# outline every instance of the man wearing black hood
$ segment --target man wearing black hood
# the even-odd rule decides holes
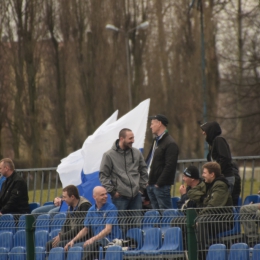
[[[215,161],[220,164],[221,168],[221,173],[224,175],[228,182],[229,186],[229,191],[232,193],[235,181],[235,176],[234,176],[232,160],[230,149],[228,144],[226,140],[221,135],[222,131],[219,124],[216,122],[207,122],[200,126],[203,132],[202,133],[206,136],[206,140],[209,145],[209,152],[207,156],[207,161]]]

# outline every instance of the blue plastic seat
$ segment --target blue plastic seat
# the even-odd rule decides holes
[[[221,233],[217,234],[217,237],[224,237],[234,235],[240,234],[241,233],[240,216],[240,215],[234,207],[232,208],[233,212],[233,217],[234,221],[233,228],[230,230],[225,231]]]
[[[154,227],[158,227],[160,224],[160,213],[156,210],[152,210],[145,212],[142,223],[142,229],[145,233],[146,231],[146,230]]]
[[[45,249],[46,249],[44,245],[44,247],[36,246],[35,249],[35,260],[45,260],[46,256],[45,253]]]
[[[41,214],[43,215],[39,215],[36,220],[35,230],[37,231],[41,230],[45,230],[49,232],[50,224],[50,215],[48,214]]]
[[[48,231],[44,230],[38,230],[40,231],[36,231],[35,234],[35,246],[44,247],[46,246],[46,244],[49,240],[49,235]]]
[[[150,252],[153,252],[161,248],[162,242],[162,234],[160,228],[151,228],[147,230],[144,239],[144,243],[141,249],[139,250],[134,250],[126,251],[125,250],[124,255],[128,257],[132,257],[131,259],[135,257],[139,257],[141,255],[146,254],[150,254]]]
[[[66,219],[66,213],[59,213],[54,215],[52,220],[51,221],[50,227],[50,231],[52,231],[56,229],[61,229]]]
[[[21,215],[19,218],[18,225],[18,229],[25,229],[26,223],[25,221],[26,215]]]
[[[253,194],[255,195],[248,195],[244,200],[244,201],[243,205],[247,205],[251,203],[260,203],[260,195],[259,195]]]
[[[24,247],[19,246],[17,247],[13,247],[9,253],[9,260],[26,260],[26,251]]]
[[[141,253],[146,255],[146,256],[150,255],[151,256],[162,255],[166,257],[166,258],[171,257],[174,255],[176,256],[178,254],[179,257],[183,257],[184,252],[183,251],[182,232],[180,228],[178,227],[171,227],[173,228],[168,228],[166,232],[165,231],[164,241],[162,247],[159,248],[154,250],[155,249],[147,250],[146,250]]]
[[[13,233],[11,232],[5,231],[7,232],[1,232],[0,235],[0,247],[3,247],[6,248],[9,252],[13,246]]]
[[[49,234],[51,240],[52,239],[58,235],[60,231],[60,229],[56,229],[52,230]]]
[[[254,246],[251,260],[259,260],[260,258],[260,244],[258,244]]]
[[[142,248],[143,244],[143,231],[141,229],[137,228],[131,228],[133,229],[129,229],[126,234],[126,239],[130,238],[131,239],[135,240],[137,244],[137,246],[135,250],[140,250]]]
[[[228,260],[249,260],[249,248],[247,244],[243,243],[236,243],[231,246],[229,255]]]
[[[208,251],[207,258],[205,259],[210,260],[226,260],[227,258],[227,254],[226,245],[222,244],[214,244],[210,246]]]
[[[165,233],[167,229],[171,226],[171,223],[172,219],[173,219],[177,217],[184,216],[182,212],[176,209],[166,209],[168,210],[164,210],[161,221],[161,230],[163,234]]]
[[[40,203],[36,202],[31,202],[33,203],[29,203],[30,214],[32,211],[33,210],[37,208],[40,207]]]
[[[0,217],[0,232],[3,232],[7,231],[12,233],[13,235],[15,232],[15,223],[14,218],[12,214],[5,214]]]
[[[105,260],[123,260],[123,254],[122,247],[118,246],[112,246],[107,248],[105,256]]]
[[[0,247],[0,260],[8,260],[8,249],[3,247]]]
[[[19,230],[15,233],[14,237],[14,241],[13,246],[15,247],[19,246],[26,247],[26,234],[25,230],[21,229],[23,230]]]
[[[81,260],[83,252],[83,248],[79,246],[74,246],[76,247],[71,247],[68,251],[67,260]]]
[[[100,246],[99,249],[99,256],[98,260],[103,260],[104,258],[104,251],[102,246]]]
[[[61,247],[54,247],[56,248],[52,248],[50,251],[48,260],[65,260],[65,252],[63,248]]]
[[[173,197],[171,198],[172,202],[172,205],[173,209],[178,209],[177,203],[180,199],[180,197]]]

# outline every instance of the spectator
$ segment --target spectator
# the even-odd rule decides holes
[[[216,122],[208,122],[201,125],[202,132],[206,137],[206,141],[209,145],[209,152],[207,156],[207,161],[215,161],[220,164],[222,173],[228,181],[230,193],[232,194],[233,189],[235,181],[234,173],[231,154],[229,146],[226,140],[221,135],[222,131],[219,124]]]
[[[140,151],[132,146],[134,142],[134,133],[129,129],[123,128],[119,134],[119,139],[115,142],[110,150],[104,153],[100,168],[100,176],[99,174],[100,181],[107,191],[111,195],[113,204],[117,207],[118,210],[138,210],[142,209],[142,204],[141,193],[143,193],[148,181],[147,169],[146,164]]]
[[[83,222],[87,212],[91,206],[91,204],[88,200],[81,196],[79,194],[77,187],[73,185],[69,185],[63,189],[62,198],[68,205],[67,216],[64,224],[62,228],[60,233],[50,241],[46,244],[46,249],[48,253],[53,247],[64,247],[70,240],[76,236],[79,231],[83,228]],[[91,233],[81,238],[80,243],[90,238]]]
[[[197,240],[200,254],[199,259],[203,260],[206,259],[206,244],[208,244],[210,238],[214,237],[215,234],[231,229],[233,224],[232,211],[231,207],[224,208],[227,206],[232,206],[232,199],[230,193],[228,189],[229,187],[228,183],[226,179],[221,173],[221,169],[219,164],[215,162],[209,162],[203,165],[203,171],[202,176],[204,180],[207,185],[207,190],[206,195],[203,201],[203,209],[199,212],[199,216],[196,223],[197,233]]]
[[[5,214],[25,214],[30,212],[29,207],[28,201],[29,201],[27,185],[25,181],[15,170],[14,164],[12,160],[8,158],[0,160],[0,171],[1,175],[5,177],[6,179],[2,185],[2,188],[0,194],[0,215]]]
[[[1,190],[3,182],[6,180],[6,176],[5,178],[2,174],[0,177],[0,192]]]
[[[235,180],[234,187],[231,195],[232,197],[233,202],[233,206],[239,206],[238,204],[241,191],[241,178],[239,174],[239,170],[236,164],[233,161],[233,169]]]
[[[117,210],[115,206],[111,203],[107,203],[107,190],[103,187],[98,186],[93,189],[93,197],[96,203],[89,209],[86,217],[84,223],[84,227],[65,247],[66,251],[73,246],[75,242],[80,241],[84,237],[92,230],[94,236],[82,243],[77,245],[83,245],[84,250],[84,254],[83,259],[88,260],[98,259],[98,252],[99,246],[105,246],[108,241],[111,241],[116,238],[121,238],[119,230],[117,223]]]
[[[168,119],[163,115],[158,115],[150,117],[151,121],[151,127],[152,132],[156,137],[151,148],[146,161],[148,166],[149,182],[148,180],[147,192],[151,202],[153,209],[168,209],[172,208],[171,194],[170,193],[171,187],[174,183],[175,175],[177,164],[179,150],[177,145],[173,138],[169,134],[167,128],[168,123]]]

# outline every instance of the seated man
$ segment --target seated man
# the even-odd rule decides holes
[[[88,200],[81,196],[79,194],[77,187],[73,185],[69,185],[63,189],[62,198],[68,205],[67,215],[66,220],[59,234],[46,244],[46,251],[48,252],[54,247],[64,247],[72,238],[76,236],[79,231],[83,228],[83,222],[87,212],[91,206],[91,204]],[[84,241],[89,238],[90,238],[91,233],[86,236],[82,237],[81,241]]]
[[[191,165],[183,171],[183,180],[186,185],[187,186],[181,185],[179,189],[181,196],[181,198],[177,203],[178,208],[182,210],[186,210],[188,208],[202,207],[202,202],[204,197],[206,193],[206,187],[205,183],[200,177],[198,168],[192,165]],[[176,226],[181,228],[182,229],[183,239],[183,244],[185,248],[187,239],[186,238],[187,234],[186,225],[186,216],[180,214],[180,216],[178,217],[173,218],[172,223],[171,221],[171,226]],[[186,211],[183,212],[186,213]]]
[[[232,228],[233,222],[233,217],[232,208],[227,206],[232,206],[232,198],[229,191],[229,186],[228,182],[225,177],[221,173],[221,169],[219,164],[215,162],[209,162],[203,165],[203,171],[202,175],[207,185],[207,191],[203,201],[203,209],[199,212],[199,216],[196,223],[197,234],[197,238],[199,253],[200,254],[199,259],[203,260],[206,259],[206,244],[209,243],[209,239],[213,237],[214,235],[224,231]]]
[[[28,201],[29,201],[27,185],[25,180],[17,173],[16,173],[13,161],[9,158],[5,158],[0,161],[0,171],[1,175],[7,179],[3,182],[0,194],[0,215],[5,214],[25,214],[30,212],[29,207]]]
[[[90,208],[85,219],[84,224],[84,228],[63,248],[67,251],[71,247],[77,242],[85,236],[92,230],[94,236],[87,240],[83,243],[77,245],[83,245],[84,250],[84,254],[83,259],[90,260],[98,258],[98,252],[99,246],[105,246],[108,241],[111,241],[116,238],[121,238],[120,231],[118,227],[117,216],[117,210],[114,204],[107,202],[107,192],[105,188],[100,186],[98,186],[93,189],[93,197],[95,201],[95,205]]]
[[[251,203],[251,204],[244,205],[240,208],[240,212],[241,216],[240,218],[243,226],[244,227],[245,241],[242,241],[246,243],[251,247],[255,246],[254,245],[259,243],[259,239],[258,230],[260,222],[260,203],[254,203],[256,204]],[[260,194],[260,191],[258,191],[258,194]]]

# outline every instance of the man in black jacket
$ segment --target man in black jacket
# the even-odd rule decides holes
[[[153,209],[168,209],[172,208],[172,205],[170,191],[171,187],[174,183],[175,175],[177,164],[179,150],[177,145],[173,138],[169,134],[167,128],[168,122],[167,118],[163,115],[158,114],[158,115],[150,117],[151,121],[151,127],[152,132],[156,137],[146,160],[148,166],[149,182],[148,180],[147,192],[151,202]]]
[[[73,238],[74,238],[83,227],[83,223],[86,216],[87,212],[92,205],[88,200],[81,196],[79,194],[77,187],[73,185],[69,185],[63,189],[62,198],[68,205],[67,216],[65,221],[59,234],[46,244],[46,251],[48,252],[54,247],[63,247]],[[82,242],[90,238],[92,234],[91,235],[91,231],[78,242]]]
[[[25,181],[15,170],[14,164],[12,160],[8,158],[5,158],[0,161],[0,172],[6,179],[2,185],[2,188],[0,194],[0,215],[5,214],[24,214],[29,213],[29,206],[28,201],[29,201],[27,185]]]

